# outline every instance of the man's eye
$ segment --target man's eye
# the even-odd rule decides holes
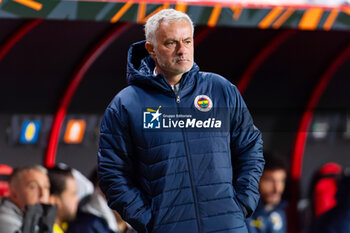
[[[35,189],[37,189],[37,185],[33,183],[32,183],[28,185],[28,188],[32,190]]]

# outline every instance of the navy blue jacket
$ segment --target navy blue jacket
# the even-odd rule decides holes
[[[350,231],[350,202],[349,202],[345,205],[338,205],[324,214],[322,215],[312,223],[308,232],[311,233],[320,233],[318,232],[327,233],[349,233]]]
[[[69,224],[69,227],[66,233],[116,233],[109,229],[108,224],[105,219],[99,217],[92,214],[79,211],[77,214],[76,218],[73,223]]]
[[[264,204],[260,201],[255,211],[251,217],[246,220],[248,227],[249,233],[287,233],[287,227],[286,206],[287,206],[286,202],[282,202],[269,211],[265,211]]]
[[[128,54],[127,77],[129,86],[119,92],[106,109],[101,125],[101,129],[98,156],[98,168],[100,186],[107,198],[110,207],[118,211],[123,218],[139,233],[149,232],[158,233],[198,233],[221,232],[229,233],[247,232],[244,219],[252,213],[259,201],[258,184],[264,166],[261,133],[254,125],[248,110],[236,87],[218,74],[199,72],[199,68],[195,63],[191,70],[181,77],[178,95],[174,92],[162,74],[153,77],[155,63],[145,49],[143,41],[131,46]]]

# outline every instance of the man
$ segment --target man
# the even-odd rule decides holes
[[[79,201],[77,193],[78,193],[76,180],[74,178],[71,168],[61,166],[57,166],[49,169],[49,177],[51,185],[50,190],[50,200],[51,204],[57,205],[57,215],[55,220],[54,229],[54,233],[63,233],[65,228],[68,228],[64,225],[71,221],[75,218]]]
[[[90,176],[90,180],[94,186],[95,191],[94,189],[93,193],[86,196],[80,201],[78,210],[77,215],[74,221],[70,223],[68,228],[67,233],[82,233],[80,232],[89,233],[114,233],[119,232],[118,229],[116,218],[112,210],[108,206],[104,196],[98,186],[97,171],[95,168],[93,172]]]
[[[70,223],[68,228],[67,233],[82,233],[80,232],[89,233],[135,233],[135,231],[122,219],[118,213],[112,210],[108,207],[106,199],[99,187],[98,184],[97,170],[95,168],[89,178],[94,186],[94,190],[92,194],[87,195],[80,201],[77,215],[74,221]]]
[[[100,187],[105,194],[111,208],[117,210],[126,221],[139,233],[151,232],[156,233],[248,232],[243,219],[253,212],[259,199],[258,184],[263,169],[262,142],[260,132],[254,126],[248,110],[236,87],[218,74],[199,72],[199,68],[193,61],[193,24],[187,14],[170,9],[159,12],[148,19],[145,28],[146,42],[140,42],[131,46],[128,55],[127,75],[129,86],[117,94],[106,110],[101,126],[100,145],[98,155],[98,167]]]
[[[334,162],[328,162],[320,167],[313,175],[311,181],[309,194],[309,198],[311,203],[311,210],[312,214],[311,219],[318,217],[333,208],[337,205],[336,195],[339,183],[342,176],[343,169],[341,165]]]
[[[260,201],[256,210],[253,214],[251,218],[247,220],[248,224],[248,228],[250,233],[286,233],[287,228],[286,219],[286,212],[285,214],[286,203],[282,200],[282,196],[285,189],[286,180],[287,176],[287,168],[285,163],[283,159],[266,153],[264,155],[266,163],[264,171],[261,178],[259,186],[259,190],[261,197]]]
[[[23,224],[25,209],[26,211],[26,206],[34,205],[39,203],[43,203],[47,204],[49,201],[49,191],[50,185],[49,180],[47,175],[47,171],[44,167],[37,165],[33,165],[31,166],[20,167],[15,169],[10,177],[9,183],[10,189],[10,194],[8,199],[6,198],[0,200],[0,233],[11,233],[20,232]]]

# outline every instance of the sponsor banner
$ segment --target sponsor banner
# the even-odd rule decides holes
[[[163,108],[160,106],[156,107],[152,107],[143,109],[142,113],[143,125],[143,130],[151,130],[174,131],[184,130],[189,131],[229,131],[229,114],[228,109],[218,108],[212,108],[209,110],[200,110],[191,108]],[[207,104],[202,102],[201,101],[203,107]],[[207,109],[207,106],[201,108]]]
[[[66,130],[63,139],[63,141],[68,144],[78,144],[82,142],[83,141],[86,125],[86,124],[85,120],[79,119],[72,119],[67,122]]]
[[[185,12],[190,15],[195,25],[205,25],[211,27],[219,26],[240,27],[253,27],[262,29],[297,28],[303,30],[346,30],[350,29],[350,8],[347,1],[328,1],[324,0],[314,1],[304,1],[300,0],[290,1],[286,0],[276,1],[269,0],[261,1],[216,0],[204,1],[196,1],[194,0],[180,1],[151,0],[146,2],[141,0],[129,1],[102,1],[98,0],[92,1],[71,1],[49,0],[25,0],[27,1],[0,0],[0,18],[40,18],[58,20],[82,20],[105,21],[113,23],[122,22],[132,22],[140,24],[144,24],[148,17],[162,9],[169,8],[173,8]]]
[[[9,121],[10,123],[8,127],[7,136],[9,146],[16,146],[21,145],[36,146],[46,148],[50,133],[52,129],[53,117],[52,115],[44,115],[24,114],[22,115],[16,115],[10,116]],[[96,144],[98,142],[100,122],[102,117],[101,115],[87,114],[72,115],[70,114],[62,126],[59,142],[72,145],[81,145],[85,146],[92,143]],[[4,116],[0,115],[0,119],[8,119]]]
[[[22,127],[21,133],[19,138],[19,142],[25,144],[34,144],[38,142],[39,135],[41,126],[41,122],[37,121],[24,121]]]

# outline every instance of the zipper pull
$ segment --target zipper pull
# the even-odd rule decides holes
[[[178,94],[176,97],[176,102],[179,103],[180,103],[180,96]]]

